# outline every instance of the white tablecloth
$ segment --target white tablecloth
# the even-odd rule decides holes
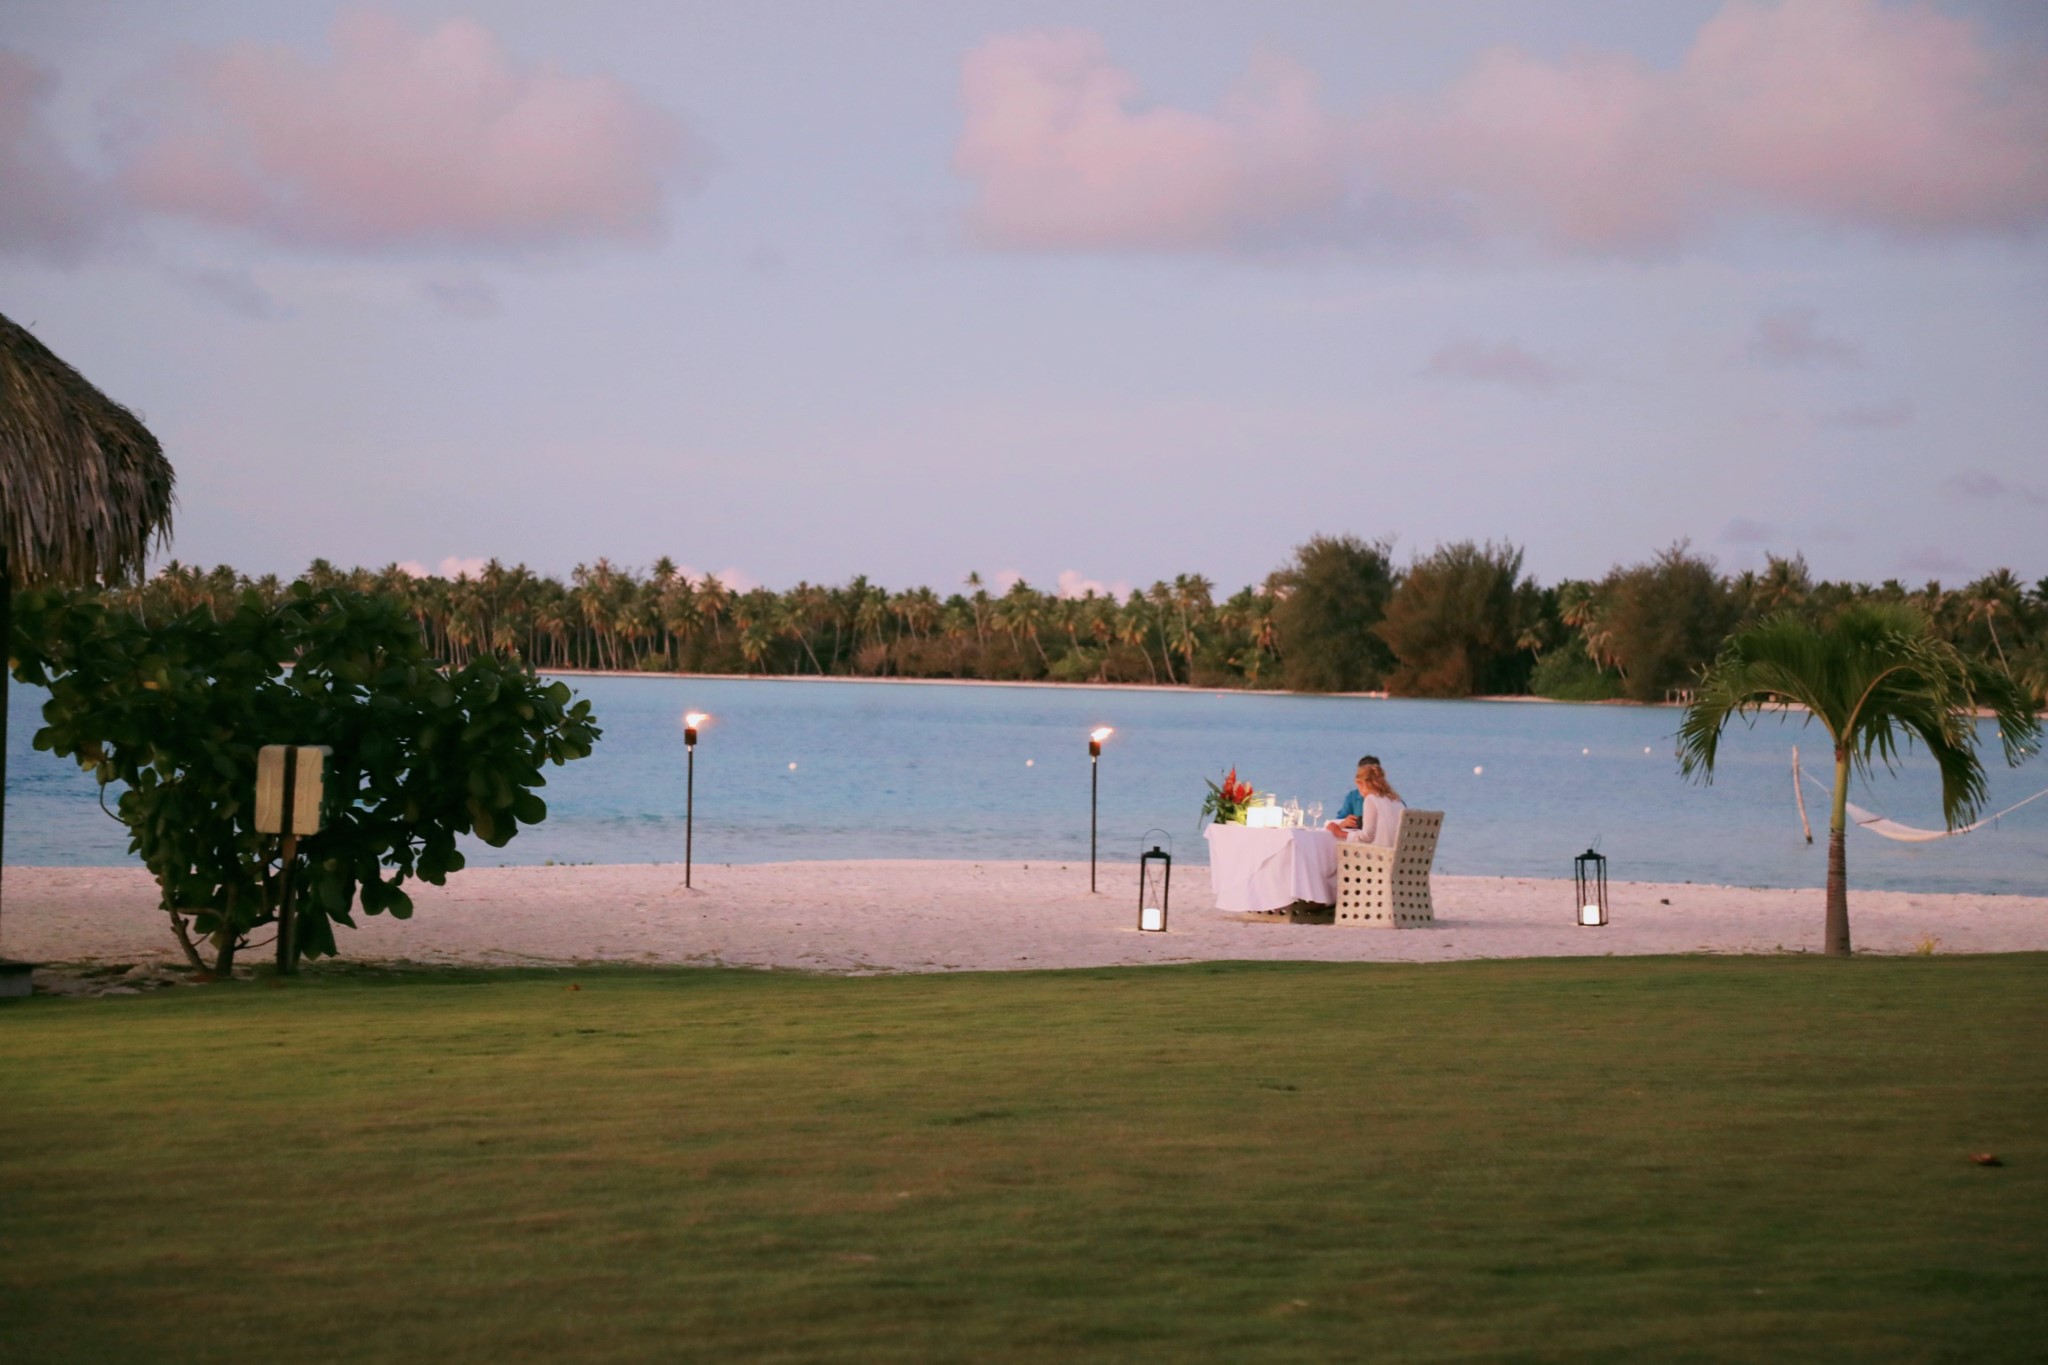
[[[1219,911],[1250,912],[1284,909],[1296,901],[1335,904],[1338,861],[1338,841],[1323,828],[1255,829],[1233,824],[1211,825],[1204,831],[1209,849],[1212,885]]]

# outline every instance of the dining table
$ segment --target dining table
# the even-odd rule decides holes
[[[1219,911],[1253,913],[1283,910],[1300,901],[1333,906],[1337,900],[1338,840],[1323,827],[1256,828],[1235,824],[1211,824],[1204,832],[1208,846],[1212,888]]]

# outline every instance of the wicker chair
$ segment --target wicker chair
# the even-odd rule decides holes
[[[1444,812],[1409,810],[1403,812],[1395,846],[1345,842],[1339,846],[1338,895],[1335,924],[1392,929],[1427,926],[1434,923],[1429,874],[1444,817]]]

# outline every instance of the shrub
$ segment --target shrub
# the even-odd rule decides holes
[[[352,909],[408,917],[412,903],[402,884],[414,875],[436,885],[465,864],[456,837],[467,832],[497,848],[546,816],[541,768],[587,755],[601,732],[563,683],[544,684],[528,668],[485,655],[456,671],[430,659],[413,617],[392,598],[296,585],[273,605],[251,591],[220,617],[202,610],[154,626],[127,612],[110,612],[94,593],[21,592],[15,599],[14,675],[51,691],[35,746],[75,760],[105,786],[123,784],[114,813],[130,828],[130,845],[159,882],[162,906],[193,965],[224,972],[257,927],[276,922],[281,882],[271,840],[253,829],[256,754],[267,743],[331,745],[330,815],[323,831],[300,840],[292,880],[299,889],[296,940],[312,956],[335,953],[334,924],[353,925]],[[193,934],[214,948],[214,962],[202,962]]]

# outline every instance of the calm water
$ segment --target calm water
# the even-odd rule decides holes
[[[1597,840],[1616,878],[1811,887],[1824,881],[1824,846],[1801,841],[1787,764],[1793,743],[1825,777],[1820,732],[1772,719],[1730,731],[1715,784],[1704,788],[1680,778],[1673,755],[1676,709],[1132,691],[624,677],[569,680],[591,703],[606,733],[592,758],[550,772],[550,818],[501,850],[472,847],[473,864],[680,861],[683,847],[683,710],[702,709],[717,717],[698,745],[696,855],[700,863],[891,857],[1086,860],[1088,844],[1088,729],[1101,723],[1117,727],[1102,759],[1100,829],[1105,862],[1131,862],[1149,826],[1169,831],[1177,857],[1205,861],[1197,819],[1204,781],[1234,764],[1258,788],[1335,808],[1360,753],[1376,752],[1410,805],[1448,811],[1437,867],[1452,873],[1566,876],[1573,855]],[[31,750],[42,696],[16,684],[10,715],[6,858],[16,865],[126,864],[126,830],[99,812],[92,783],[70,764]],[[1909,846],[1851,830],[1852,886],[2048,894],[2048,797],[1990,829],[1955,840]],[[1910,825],[1939,826],[1938,787],[1931,765],[1918,755],[1852,799]],[[2048,785],[2048,761],[2006,770],[1987,726],[1993,811]],[[1825,841],[1825,796],[1809,789],[1808,808]]]

